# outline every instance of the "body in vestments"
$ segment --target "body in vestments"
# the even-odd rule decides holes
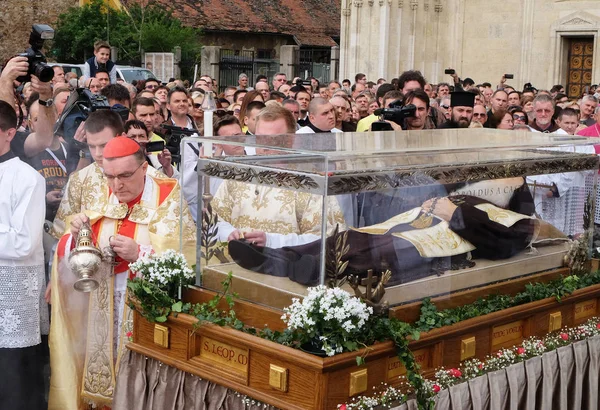
[[[175,179],[153,177],[148,172],[137,184],[135,180],[146,166],[143,156],[136,170],[134,161],[128,172],[108,177],[92,166],[70,183],[69,195],[77,184],[80,191],[73,201],[67,203],[70,216],[63,220],[67,227],[82,219],[81,211],[89,218],[95,242],[101,250],[111,245],[119,256],[117,241],[124,237],[133,239],[137,247],[132,258],[117,258],[117,267],[103,262],[96,276],[100,287],[89,293],[81,293],[73,290],[73,284],[78,278],[68,265],[69,254],[75,245],[74,237],[68,232],[59,240],[52,273],[52,317],[50,344],[52,374],[49,403],[49,410],[76,410],[89,403],[110,406],[115,388],[115,378],[120,356],[127,341],[126,333],[131,329],[131,311],[126,303],[126,283],[131,274],[127,266],[138,257],[170,249],[181,250],[189,262],[195,261],[195,231],[193,222],[186,204],[181,209],[179,184]],[[111,161],[109,149],[112,145],[121,143],[124,137],[116,137],[106,145],[104,157],[104,172],[108,172]],[[119,182],[129,178],[129,191],[119,186]],[[129,192],[131,199],[123,200],[124,192]],[[139,184],[141,193],[131,194]],[[133,157],[115,157],[114,162]],[[180,247],[180,229],[182,229],[183,241]],[[67,214],[58,212],[57,219]]]
[[[266,232],[266,246],[276,248],[307,243],[320,238],[321,232],[322,197],[302,192],[233,181],[225,181],[219,187],[211,203],[214,211],[219,215],[218,233],[220,240],[227,241],[230,234],[236,229],[243,232],[255,230]],[[345,229],[344,216],[336,198],[328,198],[327,214],[328,232],[338,225],[340,230]]]
[[[469,259],[483,258],[493,260],[510,258],[525,249],[538,237],[540,221],[531,217],[533,210],[532,198],[522,178],[516,178],[499,185],[463,187],[446,198],[430,200],[429,204],[451,203],[452,214],[443,218],[424,206],[415,208],[394,216],[382,223],[348,231],[347,242],[350,250],[342,259],[348,262],[345,274],[366,275],[369,268],[379,272],[389,269],[393,273],[388,286],[407,282],[458,267],[470,266]],[[234,261],[244,268],[271,275],[288,277],[292,280],[305,285],[316,285],[319,279],[320,255],[320,239],[307,244],[276,249],[259,247],[243,241],[230,241],[229,252]],[[477,192],[501,192],[506,194],[501,207],[491,202],[493,195],[473,196]],[[329,237],[327,246],[332,246],[335,238]],[[556,237],[565,238],[559,232]]]
[[[45,214],[45,181],[35,170],[15,157],[13,152],[9,151],[0,157],[0,184],[3,193],[0,197],[0,362],[2,370],[0,374],[0,409],[21,410],[38,410],[44,408],[43,356],[41,351],[40,320],[40,311],[43,301],[43,290],[45,286],[44,253],[42,243],[42,233]]]

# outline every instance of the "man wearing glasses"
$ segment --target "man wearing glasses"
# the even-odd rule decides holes
[[[153,78],[150,78],[146,80],[145,85],[145,90],[147,90],[153,92],[157,89],[160,85],[159,81]]]
[[[126,305],[127,279],[135,277],[135,272],[129,271],[129,264],[154,252],[161,253],[169,249],[182,250],[188,261],[195,260],[195,229],[187,205],[180,206],[180,189],[176,179],[155,178],[148,173],[149,167],[142,148],[132,139],[120,136],[108,138],[108,131],[105,135],[107,141],[100,155],[102,162],[101,176],[106,183],[94,192],[86,192],[85,195],[96,195],[96,200],[91,207],[71,218],[69,229],[61,239],[57,248],[57,263],[53,265],[52,286],[59,291],[52,292],[51,359],[53,370],[49,402],[49,409],[79,408],[83,403],[91,402],[110,405],[114,389],[115,367],[124,351],[128,333],[132,330],[132,312]],[[98,287],[87,295],[74,291],[72,278],[78,277],[65,263],[81,229],[85,224],[89,224],[93,233],[91,239],[101,250],[112,249],[115,255],[114,263],[103,262],[94,277],[98,282]],[[92,382],[101,377],[110,381],[100,389]],[[91,360],[100,360],[102,365],[94,366],[83,365]],[[74,326],[80,319],[87,327]],[[103,355],[98,359],[98,352]]]
[[[124,134],[123,124],[119,114],[111,110],[99,110],[90,114],[88,118],[84,123],[81,139],[86,142],[94,162],[86,167],[71,174],[54,220],[51,232],[56,239],[60,239],[69,227],[69,222],[73,216],[79,213],[107,205],[105,196],[109,189],[103,173],[104,158],[103,154],[105,147],[114,137]],[[147,173],[156,178],[167,178],[150,166]]]

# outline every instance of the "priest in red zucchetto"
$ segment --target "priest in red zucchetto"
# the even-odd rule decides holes
[[[52,370],[49,409],[76,410],[89,405],[110,407],[115,387],[116,367],[127,340],[126,334],[132,329],[132,313],[126,303],[126,283],[130,276],[129,265],[140,257],[155,252],[159,253],[169,249],[182,250],[189,264],[195,261],[195,230],[192,218],[186,204],[181,210],[180,199],[180,188],[176,179],[158,178],[147,174],[148,165],[140,145],[127,137],[114,137],[106,145],[103,152],[103,173],[108,185],[100,207],[77,214],[70,218],[70,233],[65,234],[59,241],[52,272],[52,321],[50,335],[51,366]],[[94,278],[99,282],[98,288],[88,293],[79,292],[72,287],[78,277],[69,267],[68,261],[70,253],[75,247],[77,236],[82,226],[87,223],[92,227],[91,239],[101,251],[110,245],[116,255],[114,264],[103,262]],[[183,229],[183,242],[180,248],[180,229]]]

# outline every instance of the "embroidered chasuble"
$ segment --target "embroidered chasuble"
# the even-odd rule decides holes
[[[243,232],[255,230],[266,232],[267,239],[266,246],[277,248],[284,246],[298,245],[316,240],[321,237],[321,227],[322,197],[315,195],[297,191],[252,184],[246,184],[235,181],[224,181],[219,187],[211,203],[220,220],[218,227],[220,240],[225,241],[233,230],[237,229]],[[327,210],[328,235],[338,223],[340,231],[345,230],[344,216],[339,205],[337,198],[329,197]]]
[[[57,239],[60,239],[63,234],[68,233],[69,229],[70,217],[89,209],[102,209],[107,206],[108,194],[108,185],[101,168],[95,163],[94,163],[70,175],[65,191],[54,220],[53,226],[50,233]],[[165,175],[148,165],[147,171],[147,175],[155,179],[168,179]]]
[[[126,333],[132,328],[132,312],[126,304],[126,283],[129,276],[128,262],[117,259],[118,266],[113,267],[103,262],[95,278],[99,283],[99,288],[87,294],[74,290],[73,285],[78,278],[69,268],[68,257],[76,242],[68,232],[59,241],[52,270],[52,319],[50,337],[51,364],[52,372],[49,402],[49,410],[73,410],[87,408],[88,404],[111,406],[116,374],[120,356],[127,341]],[[101,250],[109,245],[109,237],[119,234],[133,238],[139,244],[139,257],[154,252],[159,253],[169,249],[180,250],[180,226],[183,230],[183,245],[181,249],[189,263],[195,262],[195,227],[187,206],[180,210],[180,187],[175,179],[153,177],[147,174],[143,192],[140,197],[128,204],[120,203],[115,195],[111,193],[99,168],[91,165],[69,182],[69,194],[74,193],[76,187],[81,191],[80,195],[69,196],[61,205],[62,213],[56,216],[60,224],[69,228],[71,217],[80,212],[85,212],[92,224],[93,238]],[[183,215],[183,224],[180,225],[180,215]]]

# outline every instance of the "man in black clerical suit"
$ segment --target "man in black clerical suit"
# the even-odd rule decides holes
[[[463,91],[455,91],[451,93],[451,119],[438,127],[438,129],[459,128],[468,128],[471,122],[473,115],[473,110],[475,98],[475,94]]]

